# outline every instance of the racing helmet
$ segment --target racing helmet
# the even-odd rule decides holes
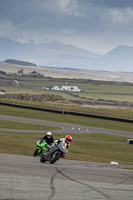
[[[70,143],[72,141],[72,137],[70,135],[66,135],[65,137],[65,141],[66,143]]]
[[[51,138],[52,134],[51,132],[47,132],[47,137],[50,138]]]

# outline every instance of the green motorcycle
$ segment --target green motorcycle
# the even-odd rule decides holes
[[[40,157],[45,153],[45,149],[47,146],[47,142],[45,140],[41,142],[41,140],[38,140],[36,143],[36,148],[34,152],[34,157],[39,156]]]

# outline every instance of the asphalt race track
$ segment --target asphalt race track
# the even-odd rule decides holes
[[[1,152],[0,157],[0,199],[31,200],[74,200],[133,200],[133,170],[130,170],[133,166],[118,165],[114,165],[109,163],[99,163],[61,159],[54,164],[42,163],[39,161],[39,157],[23,156],[3,154]],[[51,122],[41,120],[29,119],[8,116],[0,115],[0,118],[35,123],[51,125],[60,127],[64,128],[62,130],[54,131],[59,133],[78,133],[79,126],[70,124]],[[85,133],[88,128],[90,133],[103,133],[121,135],[133,137],[133,133],[127,132],[104,129],[84,126],[80,126],[80,133]],[[74,127],[74,130],[71,128]]]
[[[96,199],[105,200],[133,200],[133,170],[125,170],[121,168],[128,168],[129,166],[114,165],[101,163],[97,163],[81,161],[77,161],[61,159],[54,164],[42,163],[39,161],[39,157],[21,156],[12,155],[4,154],[0,154],[0,199],[7,199],[9,198],[21,200],[38,200],[36,199],[45,200],[69,200],[67,199],[76,200],[98,200]]]
[[[92,127],[88,126],[84,126],[72,124],[57,122],[42,120],[26,118],[10,116],[6,115],[0,115],[0,119],[11,120],[30,123],[34,123],[46,125],[53,126],[61,127],[63,129],[59,130],[55,130],[51,132],[54,133],[63,133],[67,134],[80,133],[101,133],[117,135],[129,137],[133,137],[133,132],[120,131],[116,130],[101,128]],[[26,130],[4,129],[0,128],[0,131],[4,130],[9,131],[23,132],[40,133],[46,133],[46,131],[42,131]],[[74,128],[74,130],[71,129]],[[79,130],[80,128],[80,132]]]

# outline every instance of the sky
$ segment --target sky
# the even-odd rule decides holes
[[[119,45],[133,46],[133,0],[0,0],[0,37],[4,37],[8,38],[13,39],[22,43],[27,43],[29,39],[34,39],[36,43],[47,41],[57,40],[65,44],[70,44],[75,46],[81,48],[100,54],[105,54],[111,50]]]

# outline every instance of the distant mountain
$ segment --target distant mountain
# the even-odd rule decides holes
[[[42,43],[36,43],[32,40],[29,41],[29,43],[23,44],[15,41],[0,37],[0,60],[2,61],[7,59],[11,59],[22,60],[34,63],[38,65],[45,66],[61,67],[74,68],[84,68],[88,66],[89,60],[94,59],[92,58],[97,58],[101,57],[101,56],[95,53],[82,49],[76,47],[72,45],[67,45],[57,41],[46,41]]]
[[[133,61],[133,47],[131,46],[127,46],[121,45],[117,47],[112,50],[102,57],[105,59],[107,59],[119,61],[123,60],[126,61]]]
[[[110,72],[111,71],[118,71],[133,72],[133,47],[131,46],[127,46],[121,45],[117,47],[110,51],[105,55],[102,57],[101,62],[105,68],[107,66]]]
[[[63,68],[75,68],[92,70],[115,71],[122,71],[133,72],[133,47],[121,45],[115,48],[110,51],[105,55],[100,55],[93,52],[78,48],[72,45],[67,45],[62,43],[58,41],[51,41],[45,40],[41,43],[35,43],[32,39],[27,43],[23,44],[15,41],[0,37],[0,60],[3,61],[7,59],[11,59],[24,61],[34,63],[40,66],[56,67]]]

